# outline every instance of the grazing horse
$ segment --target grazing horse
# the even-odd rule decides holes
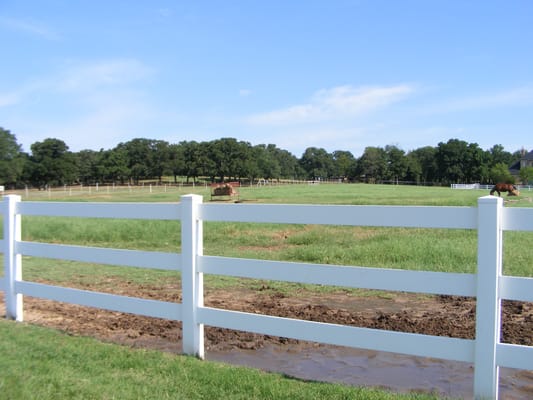
[[[501,195],[500,192],[508,192],[508,196],[518,196],[521,194],[520,193],[516,187],[512,184],[503,183],[499,183],[495,185],[494,185],[490,192],[490,195],[493,195],[495,191],[496,192],[497,192],[499,197]]]

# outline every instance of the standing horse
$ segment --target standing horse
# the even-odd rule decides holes
[[[499,183],[495,185],[494,185],[490,192],[490,195],[493,195],[495,191],[496,192],[498,193],[498,196],[501,196],[501,192],[508,192],[508,196],[518,196],[521,194],[520,193],[516,187],[512,184],[503,183]]]

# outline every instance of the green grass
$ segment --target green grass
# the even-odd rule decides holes
[[[375,205],[431,205],[454,206],[475,206],[478,198],[489,194],[487,190],[453,190],[447,187],[434,187],[391,185],[345,184],[325,184],[315,185],[300,184],[296,185],[246,186],[238,188],[241,200],[266,203],[287,203]],[[38,201],[116,201],[139,202],[147,201],[168,202],[178,202],[180,196],[191,193],[203,195],[206,202],[210,200],[210,188],[205,186],[187,187],[154,187],[151,193],[147,187],[142,188],[137,187],[130,190],[122,188],[108,191],[102,186],[97,193],[94,189],[89,193],[86,188],[82,191],[76,190],[72,191],[58,190],[50,193],[42,191],[19,192],[23,200]],[[533,207],[531,200],[533,192],[523,191],[518,202],[509,202],[508,206]],[[517,200],[517,198],[503,198],[507,199]]]
[[[68,337],[43,329],[5,322],[0,322],[0,370],[0,393],[6,398],[159,398],[262,398],[346,398],[379,399],[398,398],[396,394],[316,383],[311,384],[250,370],[199,361],[191,358],[146,351],[137,351],[99,343],[89,339]],[[204,226],[204,254],[236,257],[419,270],[473,273],[477,267],[477,232],[469,230],[321,226],[313,225],[228,223],[206,222]],[[176,221],[158,221],[35,217],[24,216],[23,221],[23,240],[119,248],[180,252],[180,223]],[[488,195],[485,191],[455,190],[440,188],[376,185],[294,185],[285,186],[240,188],[241,200],[254,203],[357,204],[461,206],[476,206],[478,197]],[[179,274],[169,271],[160,271],[23,257],[24,280],[49,281],[112,292],[118,280],[136,285],[179,286]],[[504,274],[533,277],[533,232],[504,232]],[[73,195],[57,192],[28,200],[77,201],[108,201],[177,202],[180,196],[192,190],[175,189],[164,192],[133,191]],[[216,276],[205,276],[206,288],[261,287],[263,282]],[[295,287],[316,291],[339,290],[319,286],[268,282],[269,289],[289,293]],[[518,202],[506,202],[506,207],[532,207],[527,191]],[[197,187],[194,192],[205,196],[204,201],[209,201],[209,189]],[[363,291],[352,291],[357,295],[368,295]],[[414,395],[406,398],[433,398]]]
[[[204,227],[204,254],[209,255],[332,264],[467,273],[476,272],[477,232],[472,230],[354,227],[303,225],[205,222]],[[175,252],[180,252],[180,221],[159,221],[35,217],[24,216],[23,221],[23,240],[119,248]],[[241,199],[250,202],[340,204],[382,204],[456,206],[476,206],[478,197],[487,195],[486,191],[464,190],[452,190],[448,188],[383,185],[331,185],[302,185],[240,188]],[[96,279],[91,275],[102,275],[104,270],[131,279],[128,275],[150,280],[167,279],[168,274],[134,269],[125,269],[69,264],[52,260],[24,259],[25,271],[30,276],[54,274],[58,277],[87,274],[89,283]],[[533,232],[504,232],[504,274],[517,276],[533,276],[533,261]],[[192,188],[182,189],[175,188],[151,193],[146,188],[132,191],[109,192],[102,190],[88,194],[67,195],[65,191],[53,192],[54,200],[129,201],[175,201]],[[519,202],[507,202],[506,207],[531,206],[525,191]],[[223,278],[219,284],[216,279],[206,279],[214,285],[237,284],[235,280]],[[209,189],[196,187],[197,193],[208,195]]]
[[[0,397],[7,399],[38,399],[42,400],[69,399],[191,399],[366,399],[370,400],[387,399],[436,399],[436,396],[416,394],[400,395],[384,391],[351,387],[326,383],[308,382],[251,369],[198,360],[194,358],[147,350],[136,350],[116,345],[105,344],[89,338],[72,337],[49,329],[1,320],[0,325]]]

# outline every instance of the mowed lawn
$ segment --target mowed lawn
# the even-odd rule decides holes
[[[105,399],[170,398],[181,399],[222,398],[247,399],[302,398],[384,399],[401,397],[385,392],[317,383],[308,383],[256,371],[199,361],[192,358],[154,352],[134,350],[100,343],[90,339],[69,337],[46,329],[1,321],[0,398],[100,398]],[[204,226],[204,254],[236,257],[346,265],[469,273],[476,271],[477,231],[468,230],[321,226],[309,225],[221,223],[206,222]],[[240,201],[258,203],[377,205],[476,206],[478,197],[488,195],[488,191],[454,190],[450,188],[352,184],[297,185],[240,187]],[[118,248],[180,252],[180,221],[160,221],[35,217],[23,217],[23,240]],[[53,281],[62,284],[70,282],[105,290],[106,283],[121,279],[140,284],[159,284],[171,279],[179,283],[179,274],[167,271],[149,271],[135,268],[115,267],[23,257],[24,279]],[[210,201],[209,188],[154,187],[132,190],[100,190],[96,192],[55,191],[50,193],[21,192],[24,201],[179,202],[180,196],[189,193],[202,194],[205,202]],[[504,232],[504,274],[533,277],[533,232]],[[254,281],[206,276],[206,287],[257,285]],[[505,207],[532,207],[533,193],[524,192],[518,201],[506,202]],[[290,291],[290,284],[278,283],[277,289]],[[436,398],[414,394],[406,398]],[[306,286],[306,290],[325,290]]]

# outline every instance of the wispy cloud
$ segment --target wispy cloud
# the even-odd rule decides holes
[[[41,93],[45,93],[49,96],[53,94],[77,96],[84,96],[118,90],[133,86],[147,78],[153,73],[152,69],[135,59],[114,59],[99,61],[69,63],[59,70],[47,76],[42,76],[27,82],[23,82],[16,88],[0,92],[0,108],[21,103],[30,96]]]
[[[253,115],[247,118],[247,122],[259,125],[282,125],[306,123],[356,117],[390,105],[406,98],[415,91],[415,87],[405,84],[400,85],[355,88],[351,86],[341,86],[317,91],[307,103],[295,105],[286,108]]]
[[[58,81],[58,89],[66,91],[81,91],[101,89],[107,87],[122,86],[142,80],[152,74],[152,70],[144,64],[134,59],[115,59],[84,63],[73,63],[68,65],[60,74]]]
[[[53,30],[41,23],[37,22],[14,18],[0,17],[0,26],[4,27],[13,31],[19,32],[33,36],[42,38],[48,40],[57,40],[61,38],[59,34]]]
[[[9,92],[4,93],[0,93],[0,108],[13,105],[19,102],[21,95],[21,93],[15,92]]]
[[[490,109],[512,107],[524,107],[533,105],[533,85],[526,85],[509,89],[487,93],[466,96],[459,98],[454,98],[420,109],[426,113],[437,113],[435,114],[445,113],[469,111]]]
[[[55,137],[65,140],[72,149],[108,147],[108,143],[117,144],[122,137],[144,128],[149,120],[157,120],[158,112],[148,97],[146,83],[153,74],[153,69],[135,59],[111,59],[86,62],[70,62],[65,64],[51,74],[21,84],[16,88],[0,94],[0,107],[15,106],[12,118],[19,118],[18,125],[22,127],[27,144],[48,137]],[[32,111],[34,115],[31,121],[20,120],[20,116]],[[47,98],[46,104],[39,104],[38,108],[34,109],[36,104],[34,99]]]

